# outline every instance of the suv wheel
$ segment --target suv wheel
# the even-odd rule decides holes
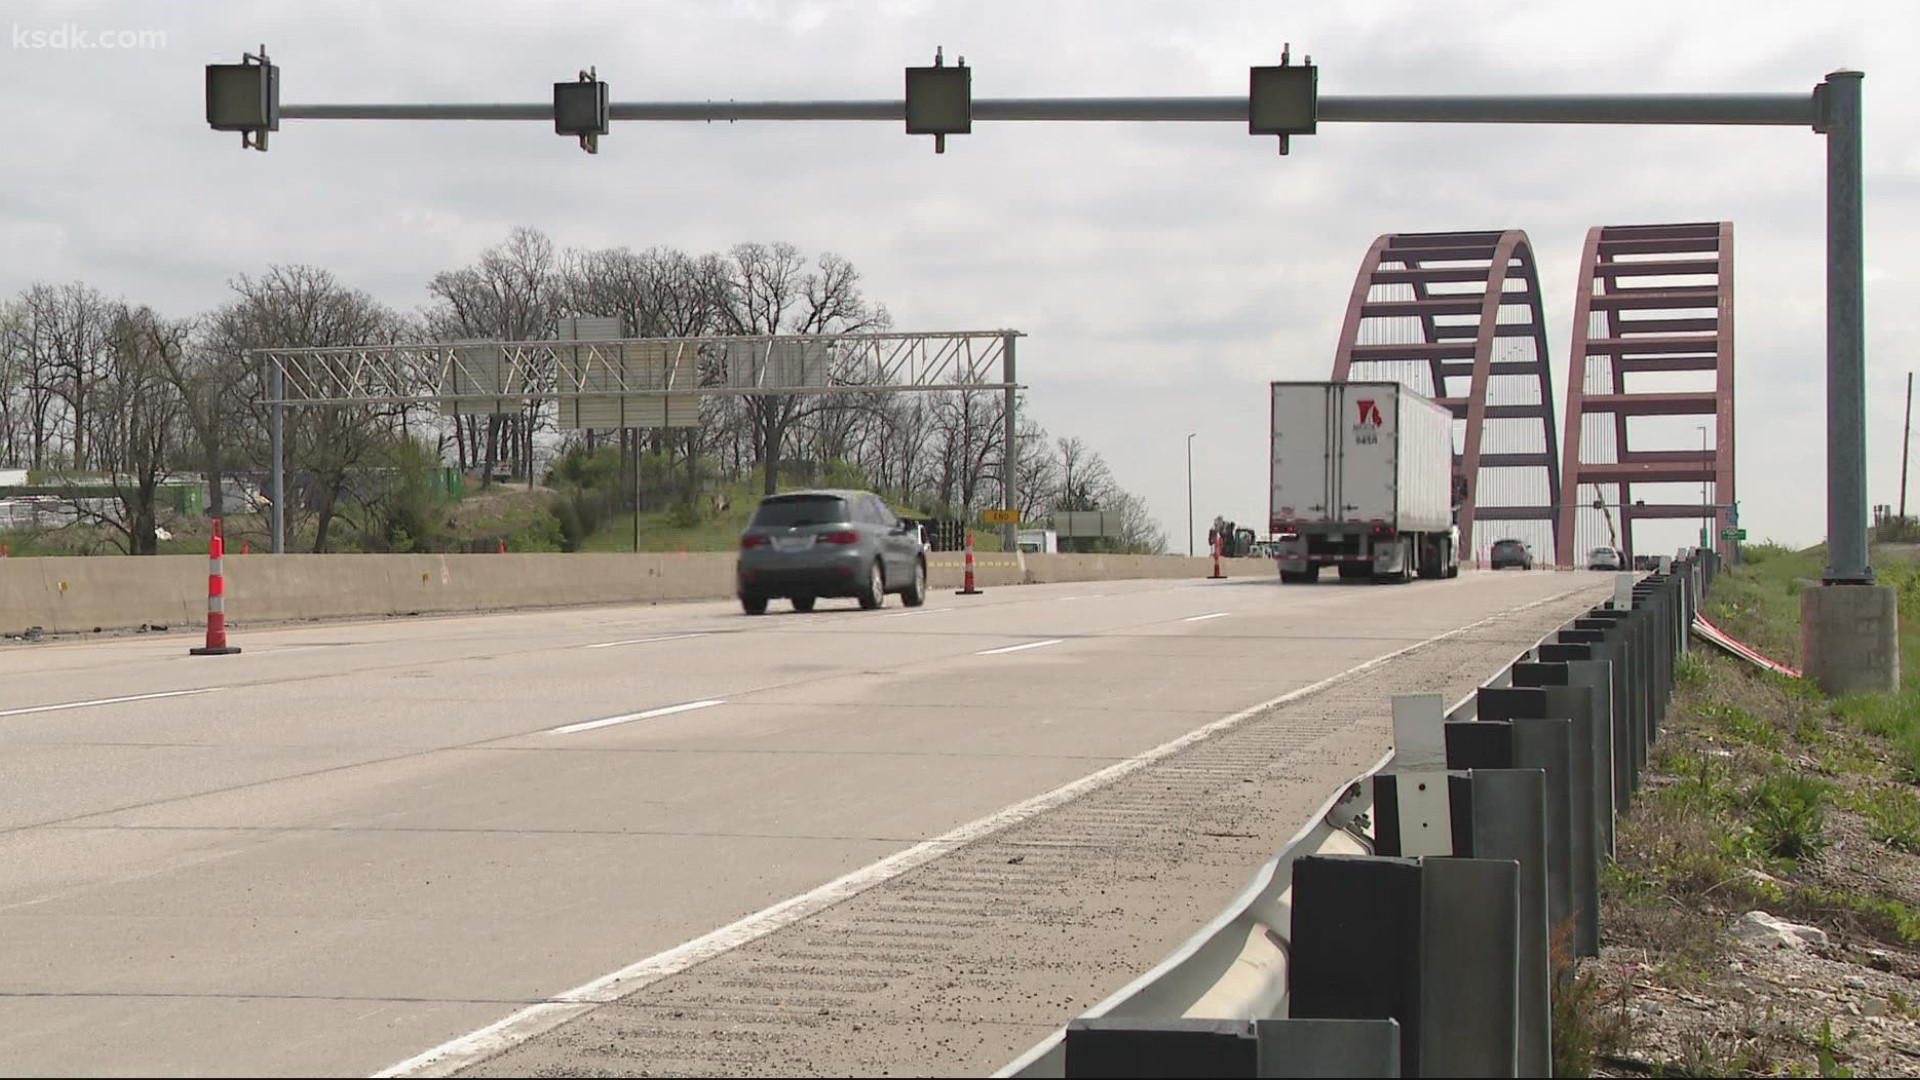
[[[768,607],[768,597],[753,595],[740,595],[740,600],[744,612],[748,615],[764,615]]]
[[[916,560],[911,581],[902,594],[903,603],[908,607],[918,607],[924,604],[927,596],[927,572],[924,560]]]
[[[809,595],[798,595],[790,598],[794,611],[801,613],[809,613],[814,609],[816,597]]]
[[[863,590],[857,596],[859,606],[866,611],[880,608],[884,604],[885,587],[881,563],[877,560],[869,568],[867,581]]]

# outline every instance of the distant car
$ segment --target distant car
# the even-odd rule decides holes
[[[1610,547],[1598,547],[1591,551],[1588,558],[1588,569],[1594,571],[1620,571],[1623,567],[1623,561],[1620,552]]]
[[[1509,567],[1517,567],[1524,570],[1532,570],[1534,562],[1532,553],[1524,542],[1516,539],[1501,539],[1493,544],[1490,554],[1490,569],[1497,570]]]
[[[889,592],[899,593],[907,607],[921,607],[927,596],[926,550],[918,530],[901,521],[878,495],[867,491],[819,490],[769,496],[761,500],[742,534],[737,565],[737,595],[747,615],[764,615],[772,598],[785,597],[799,613],[811,611],[818,597],[854,597],[863,609],[878,609]]]

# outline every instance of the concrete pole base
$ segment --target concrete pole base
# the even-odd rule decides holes
[[[1809,586],[1802,593],[1802,651],[1805,674],[1830,696],[1842,696],[1850,693],[1896,691],[1900,689],[1900,657],[1896,590],[1888,586],[1841,584]]]

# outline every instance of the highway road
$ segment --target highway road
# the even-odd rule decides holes
[[[751,619],[719,602],[318,625],[235,633],[240,656],[189,658],[184,635],[0,647],[0,1073],[49,1075],[365,1075],[398,1066],[495,1072],[984,1072],[1141,971],[1218,908],[1313,806],[1387,747],[1390,693],[1439,690],[1461,695],[1548,629],[1609,594],[1611,577],[1542,571],[1383,587],[1285,587],[1266,580],[1112,582],[935,593],[926,608],[859,612],[849,601]]]

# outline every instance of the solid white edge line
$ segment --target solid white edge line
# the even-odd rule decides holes
[[[720,699],[707,699],[639,712],[571,724],[547,730],[544,734],[559,735],[589,730],[717,706],[726,703]]]
[[[1048,639],[979,651],[975,655],[987,656],[1004,654],[1061,644],[1064,639]]]
[[[1576,589],[1514,607],[1375,658],[1327,678],[1236,713],[1043,794],[1008,807],[837,878],[805,894],[789,898],[724,927],[522,1009],[494,1023],[447,1042],[372,1075],[377,1078],[408,1076],[447,1076],[555,1028],[580,1015],[778,931],[958,849],[1104,787],[1195,744],[1228,731],[1269,710],[1313,694],[1421,648],[1460,635],[1514,614],[1558,601],[1586,590]]]
[[[1187,617],[1181,621],[1194,622],[1210,620],[1228,616],[1231,613],[1225,612],[1216,612]]]
[[[0,711],[0,718],[124,703],[199,695],[215,692],[225,688],[219,687],[206,688],[150,693],[84,701],[52,704]]]
[[[694,632],[634,639],[630,639],[584,645],[586,649],[601,649],[629,645],[678,640],[708,636],[707,632]]]

